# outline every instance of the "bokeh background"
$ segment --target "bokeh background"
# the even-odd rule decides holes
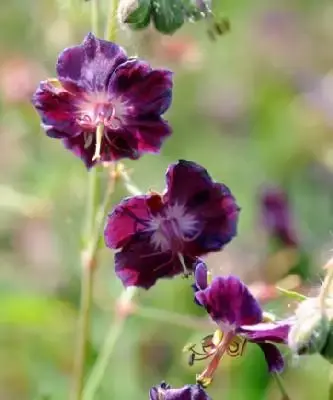
[[[175,132],[164,146],[160,156],[145,156],[139,161],[126,163],[133,171],[132,178],[143,191],[163,188],[165,169],[169,163],[181,158],[200,162],[217,179],[229,185],[242,208],[238,236],[223,252],[208,258],[207,262],[214,274],[231,272],[243,278],[269,311],[284,317],[292,314],[295,304],[279,296],[274,289],[275,283],[315,294],[322,275],[322,265],[331,255],[333,214],[333,4],[327,0],[215,0],[215,8],[219,15],[229,17],[231,24],[231,32],[212,41],[207,34],[208,23],[187,24],[172,37],[164,37],[151,30],[138,34],[119,29],[119,40],[131,54],[139,54],[159,66],[167,66],[175,71],[174,101],[168,115]],[[55,74],[55,59],[63,48],[80,42],[90,28],[90,4],[81,0],[13,0],[1,2],[0,23],[0,297],[0,400],[61,399],[68,398],[72,372],[80,287],[80,262],[81,230],[84,222],[87,173],[82,163],[63,148],[60,142],[46,137],[40,128],[38,117],[29,100],[39,81]],[[194,382],[195,374],[204,368],[204,364],[189,367],[182,349],[186,343],[196,341],[211,332],[212,327],[201,309],[194,304],[188,280],[178,279],[162,281],[148,292],[141,291],[136,299],[140,311],[129,318],[120,337],[96,399],[147,399],[149,388],[164,379],[175,387]],[[281,398],[274,381],[269,378],[263,356],[255,346],[248,345],[244,356],[239,359],[225,359],[209,392],[213,399],[257,400]],[[113,317],[115,301],[123,288],[114,273],[112,252],[103,248],[96,276],[93,316],[93,331],[87,368],[91,368]],[[292,399],[327,399],[328,366],[320,357],[296,359],[284,349],[288,367],[283,375]],[[288,194],[290,206],[290,222],[298,243],[289,247],[277,242],[262,224],[260,191],[268,185],[276,185]],[[126,193],[120,189],[113,195],[116,204]]]

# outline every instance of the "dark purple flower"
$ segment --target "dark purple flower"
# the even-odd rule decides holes
[[[193,346],[187,349],[192,352],[191,363],[210,357],[212,358],[208,366],[198,378],[198,382],[205,386],[211,382],[214,373],[224,353],[227,353],[232,356],[238,356],[243,353],[246,342],[252,342],[258,344],[263,352],[270,372],[279,372],[283,369],[284,365],[283,357],[274,343],[287,343],[288,335],[291,324],[290,320],[278,322],[266,322],[266,319],[260,306],[248,289],[237,277],[231,276],[226,277],[218,277],[214,278],[211,284],[204,289],[196,292],[195,297],[197,302],[204,307],[218,326],[218,330],[212,335],[208,336],[202,340],[202,351],[199,353]],[[204,279],[200,276],[200,280]]]
[[[265,189],[261,194],[260,199],[263,224],[270,236],[285,246],[297,246],[297,238],[294,229],[287,196],[283,190],[277,187],[271,187]]]
[[[172,94],[172,73],[164,69],[152,69],[148,63],[135,58],[128,58],[124,50],[114,43],[99,39],[89,32],[81,45],[65,49],[58,58],[57,67],[58,79],[51,79],[41,82],[33,97],[33,102],[42,119],[42,125],[48,136],[63,140],[64,145],[83,160],[88,168],[92,167],[96,162],[113,161],[123,158],[137,159],[145,152],[158,152],[165,138],[170,135],[171,129],[161,116],[170,106]]]
[[[150,391],[149,396],[149,400],[211,400],[211,399],[200,385],[187,385],[179,389],[174,389],[169,385],[162,381],[161,385],[153,387]]]
[[[126,286],[137,286],[149,289],[159,278],[172,277],[183,272],[192,271],[196,257],[222,249],[236,234],[239,209],[231,192],[225,185],[214,182],[204,168],[192,162],[181,160],[177,163],[169,166],[166,175],[166,191],[161,195],[156,193],[132,197],[124,200],[109,214],[105,229],[105,242],[108,247],[114,249],[121,249],[115,254],[116,273]]]

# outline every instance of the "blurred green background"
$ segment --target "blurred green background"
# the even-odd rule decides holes
[[[333,5],[331,1],[299,0],[215,0],[216,11],[231,20],[231,33],[212,41],[208,38],[206,21],[187,25],[171,37],[163,37],[151,30],[140,33],[119,29],[119,41],[129,52],[149,59],[153,65],[166,66],[175,71],[174,101],[167,117],[175,130],[159,156],[145,156],[139,161],[126,163],[133,171],[132,178],[143,191],[163,188],[165,169],[169,163],[181,158],[200,162],[217,179],[229,185],[242,208],[238,236],[223,252],[208,258],[207,263],[214,273],[235,273],[255,288],[274,283],[285,277],[294,265],[287,254],[273,254],[268,235],[260,226],[259,189],[268,182],[282,186],[288,193],[302,250],[309,262],[298,264],[298,272],[305,278],[296,285],[314,294],[321,277],[321,265],[331,256],[333,199]],[[90,4],[80,0],[13,0],[1,2],[0,23],[0,261],[0,400],[67,399],[71,381],[80,287],[80,260],[81,230],[84,222],[87,173],[82,162],[41,131],[38,117],[29,100],[39,81],[55,74],[55,62],[58,54],[64,47],[79,43],[90,28]],[[165,379],[175,387],[193,382],[205,364],[189,367],[182,349],[187,342],[197,341],[211,332],[212,327],[201,309],[194,304],[188,280],[178,279],[162,281],[148,292],[141,291],[137,298],[142,315],[133,315],[127,321],[96,399],[148,399],[148,389]],[[257,400],[281,398],[274,381],[269,379],[262,353],[250,344],[240,360],[225,359],[209,392],[213,399]],[[93,317],[93,333],[87,369],[91,368],[112,319],[115,300],[123,289],[114,274],[112,252],[103,248],[96,276]],[[296,359],[284,350],[288,364],[284,377],[291,399],[327,399],[328,366],[318,357]],[[294,305],[283,299],[266,300],[265,308],[283,317],[291,315]],[[120,189],[113,197],[116,204],[126,193]],[[176,323],[171,323],[163,311],[171,312]]]

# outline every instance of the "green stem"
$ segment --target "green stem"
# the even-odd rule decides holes
[[[117,28],[117,21],[116,16],[117,18],[117,12],[118,4],[119,0],[109,0],[109,6],[107,23],[105,33],[105,39],[113,42],[116,40]]]
[[[332,366],[330,370],[329,381],[329,393],[328,400],[333,400],[333,368]]]
[[[127,318],[126,313],[118,313],[115,317],[112,323],[109,331],[103,346],[100,352],[99,358],[97,360],[89,377],[83,393],[83,400],[93,400],[103,378],[107,368],[109,361],[111,355],[117,343],[122,331]],[[137,288],[133,287],[129,287],[128,289],[123,292],[119,299],[119,303],[118,304],[120,308],[125,307],[130,303],[134,296],[136,292]]]
[[[284,386],[283,380],[282,379],[279,374],[280,373],[273,373],[273,377],[275,378],[277,385],[282,395],[282,396],[281,400],[290,400],[290,398]]]
[[[91,19],[92,31],[98,38],[99,36],[99,3],[98,5],[99,0],[90,0],[91,4],[91,11],[90,9],[91,15]]]
[[[153,308],[140,306],[136,306],[132,314],[140,317],[175,325],[181,327],[186,328],[197,331],[199,330],[206,331],[209,326],[208,322],[202,318],[194,317],[189,316],[175,313],[170,311],[157,309]]]

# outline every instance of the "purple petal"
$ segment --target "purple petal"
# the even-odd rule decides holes
[[[211,399],[202,387],[198,385],[187,385],[181,388],[177,389],[172,388],[168,385],[162,383],[159,387],[154,387],[150,390],[149,397],[150,400],[161,400],[159,399],[168,400],[211,400]]]
[[[137,138],[138,142],[138,149],[140,153],[157,153],[160,149],[164,141],[167,137],[171,135],[171,129],[167,122],[162,118],[158,116],[151,115],[144,118],[142,117],[135,119],[126,119],[126,128]]]
[[[195,282],[197,289],[197,290],[201,290],[206,289],[208,285],[207,280],[207,274],[208,270],[206,265],[202,260],[198,260],[196,265],[195,268]]]
[[[110,77],[118,65],[126,61],[127,57],[125,51],[115,43],[110,42],[96,38],[91,32],[86,37],[81,45],[76,46],[65,49],[59,56],[57,64],[57,71],[59,79],[65,88],[69,90],[73,89],[73,84],[83,90],[93,92],[106,91]]]
[[[82,129],[77,125],[75,116],[77,109],[75,105],[75,97],[70,93],[62,89],[56,87],[49,81],[42,81],[32,98],[32,102],[37,110],[42,119],[42,125],[48,136],[56,138],[64,138],[76,136],[81,133]]]
[[[243,325],[250,325],[259,323],[262,319],[262,311],[258,303],[249,291],[248,288],[236,277],[230,276],[228,277],[218,277],[214,278],[211,284],[207,288],[196,293],[196,299],[207,311],[215,322],[233,326],[234,328],[238,328]]]
[[[292,323],[289,321],[284,321],[277,323],[261,323],[253,325],[245,326],[240,327],[239,332],[244,335],[245,335],[247,339],[254,342],[265,341],[269,341],[279,343],[287,343],[289,331],[291,327]]]
[[[108,90],[111,97],[120,97],[131,105],[131,109],[130,116],[135,117],[145,115],[161,115],[169,108],[172,98],[172,72],[164,69],[152,69],[148,63],[137,59],[129,59],[128,61],[119,66],[112,75],[109,83]]]
[[[116,273],[123,283],[125,287],[132,286],[136,286],[148,289],[155,284],[156,281],[161,278],[171,278],[183,272],[183,267],[180,262],[178,257],[174,255],[171,251],[165,252],[158,252],[155,247],[151,244],[149,235],[142,234],[132,238],[115,256],[115,267]],[[184,257],[185,263],[190,272],[194,260],[188,257]]]
[[[148,228],[150,219],[150,212],[146,200],[152,196],[141,195],[143,196],[137,196],[125,199],[117,206],[113,210],[108,216],[104,232],[105,242],[107,247],[114,249],[120,248],[130,240],[132,236]]]
[[[103,162],[116,161],[123,158],[137,159],[139,157],[139,153],[137,149],[137,142],[134,136],[129,132],[124,130],[122,131],[106,131],[103,137],[100,154],[100,161]],[[76,156],[81,157],[88,169],[97,163],[92,161],[95,152],[96,144],[96,138],[95,131],[91,133],[81,134],[72,138],[68,138],[64,139],[64,143],[65,147],[72,151]]]
[[[273,373],[277,373],[281,372],[284,368],[284,360],[282,355],[278,348],[273,344],[269,343],[257,343],[260,347],[264,354],[267,364],[269,372]]]
[[[188,212],[196,216],[202,233],[196,237],[195,242],[189,243],[192,248],[195,247],[197,256],[203,255],[211,251],[218,251],[236,235],[239,209],[230,191],[225,185],[216,183],[211,178],[203,167],[193,162],[181,160],[176,164],[174,164],[169,167],[166,174],[167,187],[167,191],[164,196],[164,201],[170,204],[179,204],[184,205]]]

